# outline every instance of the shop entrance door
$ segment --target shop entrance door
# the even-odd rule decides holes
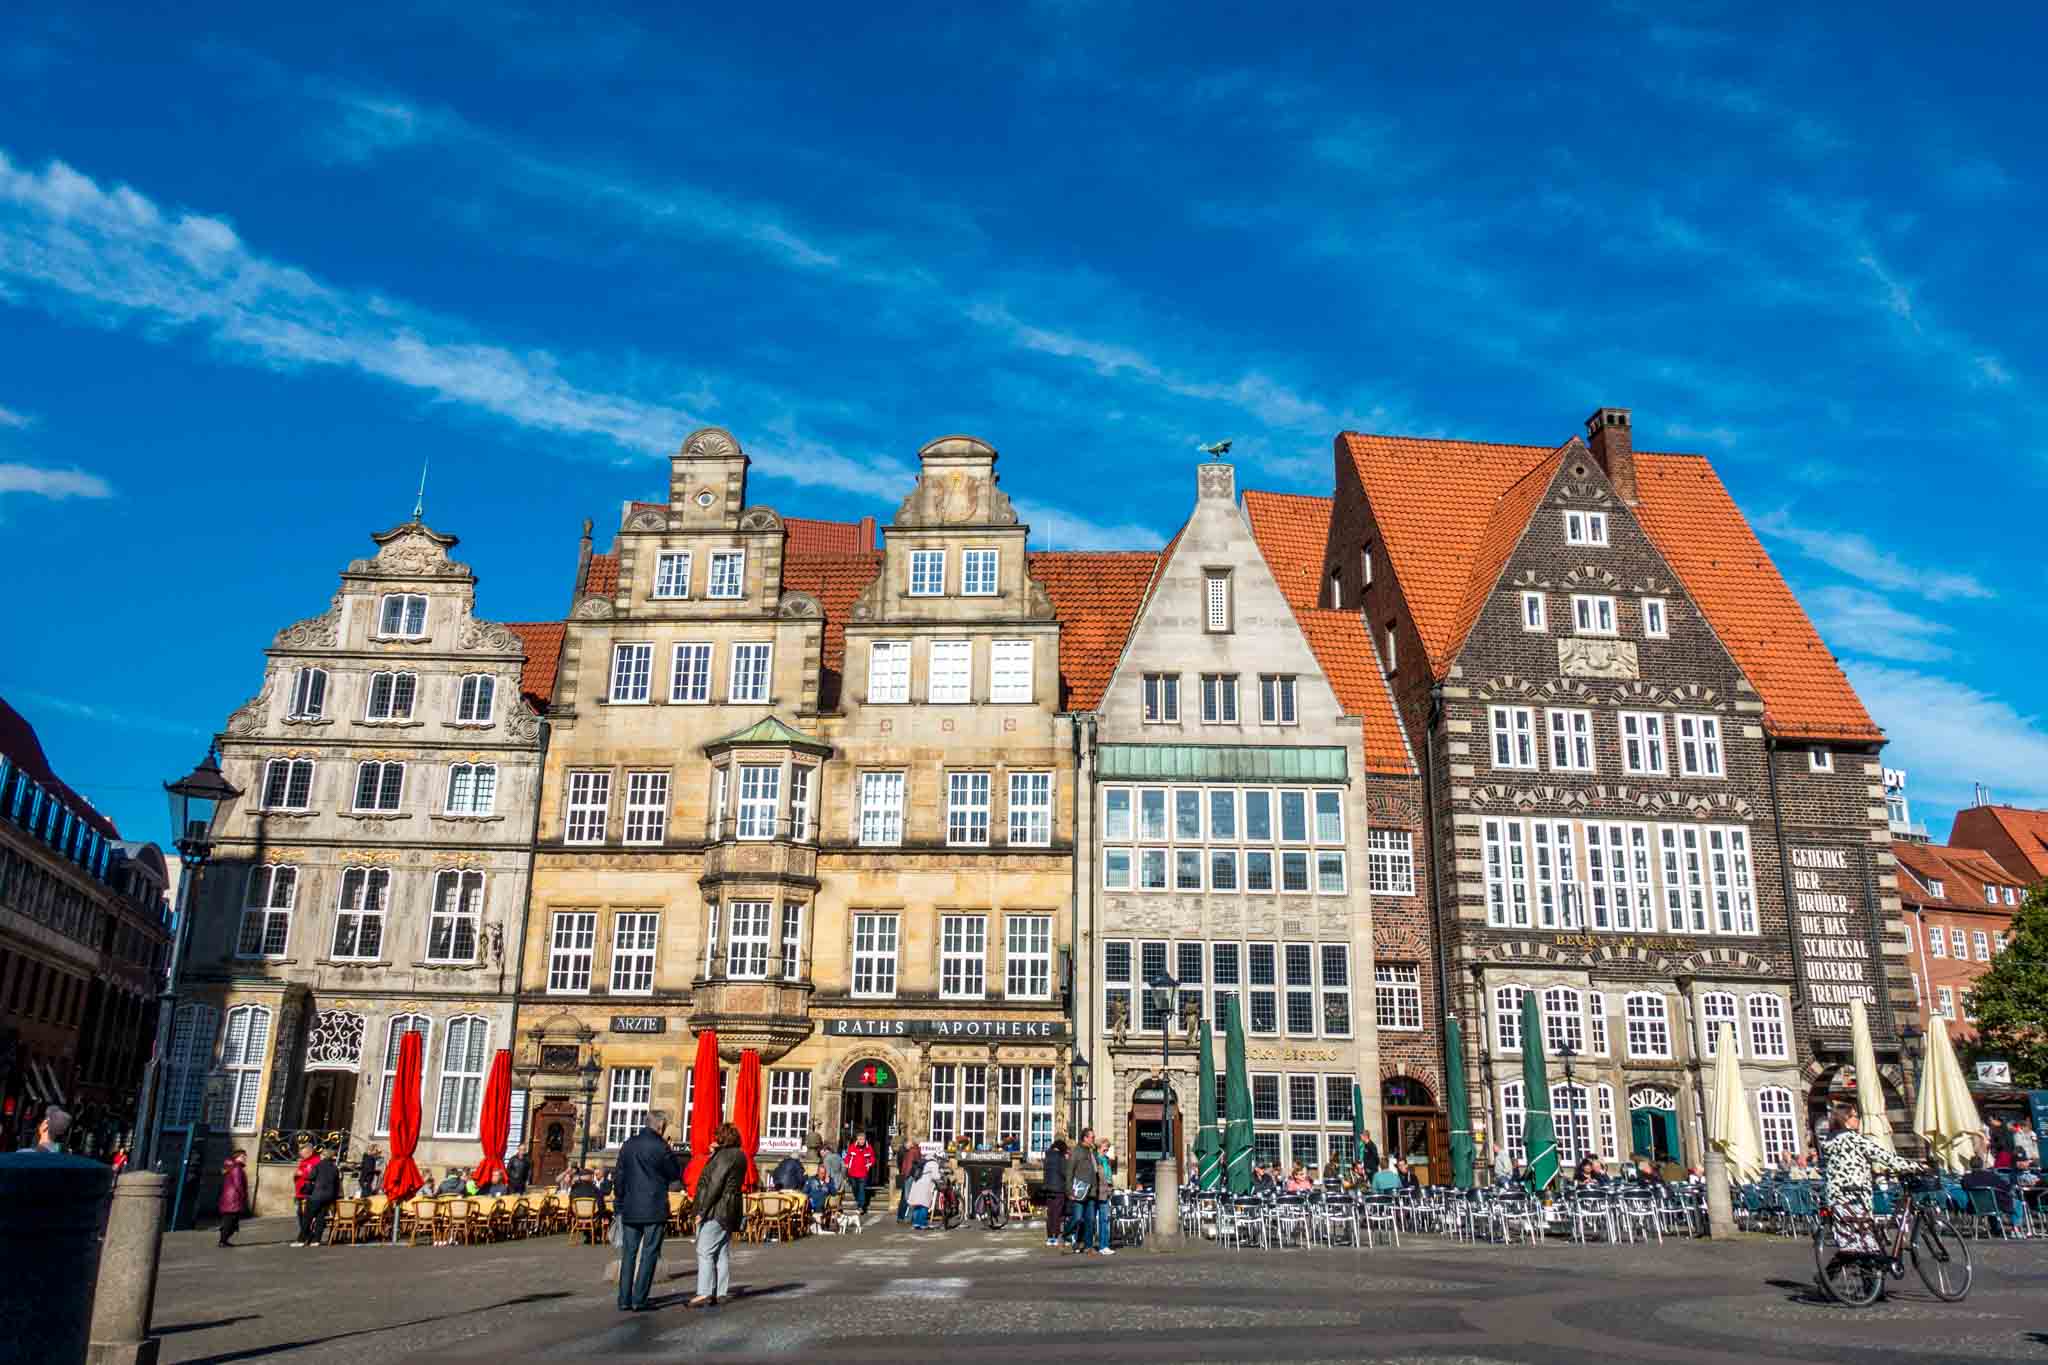
[[[351,1128],[358,1078],[354,1072],[316,1072],[307,1077],[303,1119],[304,1129],[324,1134],[336,1132],[347,1133]]]
[[[574,1158],[578,1108],[571,1100],[553,1099],[541,1105],[534,1115],[533,1129],[538,1135],[535,1145],[532,1185],[537,1189],[550,1189]]]
[[[895,1139],[897,1100],[896,1076],[893,1067],[884,1062],[866,1060],[853,1064],[846,1074],[842,1095],[839,1141],[844,1146],[857,1134],[865,1134],[877,1153],[877,1178],[871,1184],[882,1187],[893,1177],[897,1146]]]

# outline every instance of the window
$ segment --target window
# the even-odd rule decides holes
[[[706,977],[714,976],[717,966],[717,953],[719,921],[719,903],[715,900],[706,900],[706,929],[703,942],[705,946],[702,974]]]
[[[1924,999],[1922,987],[1921,978],[1918,972],[1910,973],[1913,995],[1913,999],[1916,1006],[1922,1003]]]
[[[1232,628],[1230,577],[1227,571],[1208,571],[1204,577],[1204,622],[1206,631],[1212,633],[1228,633]]]
[[[1002,1066],[1000,1070],[998,1097],[998,1144],[1005,1147],[1014,1140],[1020,1151],[1030,1156],[1042,1155],[1052,1142],[1053,1106],[1053,1068],[1049,1066]]]
[[[1048,773],[1011,773],[1009,781],[1009,828],[1008,843],[1013,846],[1048,846],[1051,841],[1052,798],[1052,775]]]
[[[766,979],[767,973],[771,901],[733,901],[728,904],[727,975],[735,979]]]
[[[1747,1012],[1752,1056],[1759,1060],[1782,1060],[1789,1057],[1784,1002],[1775,995],[1758,993],[1746,996],[1745,1003]]]
[[[1568,1048],[1574,1056],[1585,1056],[1584,1033],[1585,1012],[1579,991],[1566,987],[1552,987],[1543,993],[1541,1001],[1546,1048],[1552,1057],[1561,1057]]]
[[[303,810],[309,807],[314,765],[310,759],[273,759],[265,763],[261,807],[267,810]]]
[[[392,1018],[388,1027],[378,1106],[374,1134],[381,1136],[388,1133],[392,1098],[402,1040],[407,1032],[421,1035],[421,1073],[423,1090],[428,1061],[427,1046],[430,1040],[431,1023],[426,1016],[417,1014],[402,1014]]]
[[[1646,638],[1663,639],[1668,637],[1668,630],[1665,600],[1660,598],[1644,598],[1641,603],[1643,631]]]
[[[733,649],[729,690],[729,700],[734,703],[765,702],[769,700],[769,686],[772,645],[767,643],[738,643]]]
[[[1375,968],[1375,1005],[1377,1025],[1382,1030],[1419,1030],[1422,1026],[1422,1003],[1418,964],[1376,963]]]
[[[1988,935],[1986,931],[1974,930],[1971,935],[1975,960],[1986,962],[1990,961],[1991,955]]]
[[[703,704],[709,701],[709,680],[712,656],[712,645],[708,643],[679,643],[673,649],[670,702],[686,704]]]
[[[1781,1087],[1765,1087],[1758,1091],[1758,1109],[1760,1121],[1760,1134],[1765,1162],[1780,1163],[1799,1152],[1798,1128],[1792,1092]]]
[[[907,703],[909,699],[910,641],[872,641],[870,647],[870,668],[867,697],[868,703],[879,704]]]
[[[1631,1058],[1669,1058],[1671,1054],[1667,1007],[1663,996],[1632,992],[1625,1000],[1628,1053]]]
[[[1321,979],[1319,983],[1322,1033],[1327,1037],[1345,1037],[1351,1034],[1350,983],[1349,974],[1349,946],[1344,944],[1322,944],[1320,951]]]
[[[790,824],[792,841],[805,842],[813,837],[813,822],[811,808],[811,795],[815,768],[807,765],[792,765],[791,806]]]
[[[177,1008],[169,1052],[169,1062],[164,1101],[164,1119],[169,1124],[188,1124],[197,1119],[218,1031],[219,1012],[206,1006],[187,1004]],[[23,963],[16,968],[14,1011],[22,1012],[21,992],[29,966]]]
[[[398,673],[378,672],[371,675],[369,690],[367,696],[365,718],[371,721],[390,721],[407,720],[412,717],[417,688],[417,675],[412,673]]]
[[[1031,640],[999,640],[991,642],[990,702],[1011,704],[1032,702],[1034,693],[1034,648]]]
[[[1572,599],[1575,632],[1582,635],[1612,635],[1616,633],[1615,598],[1604,595],[1574,595]]]
[[[2008,885],[2003,888],[2004,894],[2003,898],[2006,905],[2010,906],[2018,904],[2016,888]]]
[[[1286,944],[1284,951],[1287,990],[1286,1003],[1286,1024],[1288,1034],[1315,1037],[1315,1018],[1313,986],[1313,960],[1311,946],[1306,944]]]
[[[1966,960],[1968,956],[1965,931],[1960,928],[1951,928],[1949,932],[1953,957],[1957,960]]]
[[[1596,512],[1566,511],[1564,515],[1567,545],[1608,545],[1606,513]]]
[[[309,667],[298,669],[295,674],[291,702],[287,714],[288,719],[311,720],[321,718],[324,712],[324,700],[327,682],[326,670]]]
[[[979,999],[985,997],[986,945],[986,917],[977,915],[946,915],[941,918],[940,991],[941,997]]]
[[[767,1124],[762,1143],[763,1150],[796,1152],[801,1149],[810,1132],[810,1075],[808,1071],[792,1068],[775,1068],[768,1071],[768,1097]]]
[[[658,935],[659,915],[650,911],[614,914],[608,991],[614,995],[645,995],[651,993]]]
[[[497,770],[494,764],[457,763],[451,766],[448,786],[447,813],[453,815],[488,816],[494,811]]]
[[[652,1068],[611,1068],[607,1099],[605,1147],[613,1149],[621,1147],[645,1125],[651,1103]]]
[[[802,979],[801,957],[804,905],[799,902],[785,902],[782,907],[779,947],[783,980],[794,981]]]
[[[1490,711],[1493,752],[1493,766],[1500,768],[1535,769],[1538,765],[1533,708],[1525,707],[1493,706]]]
[[[427,600],[423,594],[388,594],[381,598],[378,635],[385,637],[418,638],[424,637]]]
[[[1595,768],[1591,712],[1583,710],[1550,710],[1548,714],[1551,748],[1551,767],[1558,771],[1593,772]]]
[[[1996,887],[1987,883],[1984,888],[1985,898],[1988,904],[1995,905],[1998,903],[1998,892]]]
[[[1588,1018],[1590,1026],[1590,1055],[1604,1057],[1609,1054],[1607,997],[1603,992],[1588,992]]]
[[[738,767],[739,789],[736,836],[741,839],[763,840],[775,837],[779,810],[781,769],[778,765],[742,764]]]
[[[909,593],[914,596],[935,596],[944,594],[944,550],[912,550],[909,557]]]
[[[1373,555],[1371,547],[1367,545],[1361,549],[1361,575],[1362,583],[1369,588],[1373,582]]]
[[[1721,1031],[1724,1023],[1739,1040],[1741,1031],[1737,1018],[1736,998],[1730,993],[1712,992],[1702,996],[1700,1002],[1701,1056],[1710,1058],[1717,1056]],[[1739,1045],[1735,1055],[1740,1055]]]
[[[710,558],[708,597],[715,599],[738,599],[744,595],[745,566],[745,552],[741,550],[712,551]]]
[[[548,985],[549,993],[586,994],[590,987],[593,967],[596,914],[592,912],[557,912],[552,915]]]
[[[573,771],[568,774],[569,789],[566,810],[565,843],[598,843],[604,840],[608,820],[610,773],[603,771]]]
[[[385,909],[388,898],[390,871],[379,868],[350,867],[343,870],[338,901],[332,956],[338,959],[377,959],[381,952]]]
[[[615,704],[636,704],[648,702],[650,694],[652,647],[650,643],[616,643],[613,648],[609,701]]]
[[[1630,774],[1665,776],[1668,772],[1663,715],[1656,713],[1621,712],[1619,720],[1625,771]]]
[[[474,1137],[477,1133],[480,1102],[487,1056],[488,1022],[479,1016],[461,1016],[450,1020],[444,1042],[441,1086],[435,1133],[437,1137]]]
[[[462,678],[459,686],[456,722],[463,724],[489,724],[494,712],[495,680],[491,675],[469,675]]]
[[[1939,898],[1945,898],[1945,882],[1941,879],[1931,879],[1928,883],[1929,890],[1932,895]]]
[[[1411,895],[1415,892],[1413,838],[1411,832],[1373,828],[1368,830],[1369,888],[1373,894]]]
[[[476,959],[479,927],[484,891],[484,876],[481,872],[443,871],[437,873],[429,933],[428,960],[439,962],[470,962]]]
[[[660,771],[637,771],[627,773],[628,782],[623,841],[629,844],[658,844],[664,841],[669,807],[669,773]]]
[[[1262,675],[1260,680],[1261,700],[1261,721],[1267,724],[1291,725],[1296,723],[1296,677],[1283,675]]]
[[[971,699],[972,661],[972,642],[963,640],[942,640],[931,642],[929,656],[928,701],[935,703],[968,703]]]
[[[295,901],[298,868],[293,865],[260,865],[250,870],[238,939],[237,955],[244,957],[283,957],[287,949],[292,911]]]
[[[1930,926],[1927,933],[1927,943],[1932,956],[1938,958],[1945,958],[1947,955],[1945,934],[1940,926]]]
[[[980,1147],[986,1141],[987,1066],[982,1064],[962,1064],[946,1063],[931,1066],[931,1102],[930,1143],[942,1147],[960,1138]]]
[[[666,551],[658,554],[653,597],[660,599],[672,599],[689,597],[692,557],[689,551]]]
[[[1497,927],[1529,927],[1529,876],[1525,826],[1521,820],[1489,818],[1483,821],[1483,844],[1489,923]]]
[[[998,551],[993,549],[969,549],[962,552],[962,593],[969,596],[984,595],[990,596],[998,594]]]
[[[220,1064],[225,1083],[212,1108],[209,1122],[234,1133],[257,1132],[258,1102],[271,1023],[271,1010],[260,1006],[242,1006],[229,1010],[222,1043]]]
[[[1828,773],[1833,771],[1831,750],[1816,748],[1808,751],[1809,755],[1810,771],[1817,773]]]
[[[1252,943],[1247,945],[1249,989],[1248,994],[1248,1025],[1251,1032],[1261,1034],[1274,1034],[1279,1031],[1278,1008],[1278,948],[1272,943]]]
[[[867,846],[893,846],[902,843],[904,819],[905,775],[900,772],[870,772],[861,774],[860,843]]]
[[[1586,1155],[1593,1152],[1593,1131],[1587,1086],[1560,1083],[1551,1086],[1551,1106],[1560,1162],[1566,1166],[1573,1166]]]
[[[1548,633],[1546,596],[1540,592],[1522,592],[1521,597],[1521,617],[1522,629],[1527,632]]]
[[[990,806],[990,775],[985,772],[953,772],[948,775],[947,841],[949,845],[985,845],[989,842]]]
[[[854,918],[852,995],[859,997],[893,998],[896,991],[898,928],[898,917],[892,914],[856,914]]]
[[[1179,723],[1178,674],[1146,674],[1143,678],[1143,700],[1144,720],[1149,723]]]
[[[1519,1163],[1527,1159],[1524,1142],[1525,1114],[1522,1082],[1515,1081],[1503,1083],[1500,1096],[1500,1143],[1512,1162]]]
[[[1116,1028],[1120,1017],[1128,1022],[1132,1003],[1133,971],[1132,945],[1127,941],[1105,941],[1103,951],[1103,1026],[1106,1030]]]
[[[359,763],[353,809],[358,812],[394,813],[400,809],[405,764],[401,762],[371,762]]]
[[[1386,622],[1384,629],[1384,643],[1386,663],[1386,671],[1391,674],[1397,671],[1397,648],[1396,621],[1391,619]]]
[[[1944,985],[1936,987],[1939,1004],[1937,1013],[1949,1020],[1953,1020],[1957,1018],[1953,988]]]
[[[1717,778],[1723,776],[1723,770],[1719,720],[1711,716],[1681,715],[1676,719],[1681,772],[1684,776]]]
[[[1205,674],[1201,676],[1202,719],[1207,724],[1236,724],[1238,720],[1238,680],[1235,674]]]
[[[1005,919],[1006,935],[1006,998],[1018,1000],[1041,1000],[1050,998],[1051,916],[1010,914]]]

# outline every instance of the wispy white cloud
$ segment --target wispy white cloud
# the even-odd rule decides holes
[[[1851,660],[1844,667],[1867,708],[1892,739],[1885,752],[1886,764],[1910,770],[1916,797],[1951,807],[1970,804],[1970,783],[1982,782],[1994,788],[2000,800],[2038,806],[2048,804],[2048,725],[2040,715],[2023,714],[2007,702],[1954,679],[1886,664]]]
[[[1836,530],[1795,520],[1790,509],[1780,509],[1755,517],[1755,527],[1765,535],[1792,545],[1800,552],[1870,586],[1887,591],[1911,593],[1933,601],[1992,598],[1994,591],[1971,574],[1914,566],[1857,532]]]
[[[21,493],[57,500],[70,498],[105,499],[113,496],[113,490],[101,477],[76,468],[54,469],[19,463],[0,463],[0,494]]]
[[[1020,498],[1013,501],[1013,507],[1021,520],[1030,526],[1033,549],[1082,550],[1133,550],[1155,548],[1164,543],[1158,530],[1134,522],[1106,523],[1093,520],[1040,501]]]
[[[1663,428],[1664,437],[1673,441],[1715,445],[1725,448],[1732,448],[1741,438],[1741,433],[1728,425],[1698,426],[1682,422],[1666,422]]]
[[[337,119],[322,131],[323,142],[334,159],[352,163],[365,163],[392,149],[414,144],[431,131],[432,118],[407,101],[350,93],[336,96]]]
[[[1935,662],[1950,657],[1954,651],[1940,641],[1954,632],[1950,625],[1900,609],[1879,594],[1858,587],[1833,585],[1800,593],[1824,639],[1835,649],[1877,657],[1912,662]]]
[[[7,697],[25,710],[47,710],[106,726],[180,736],[205,736],[211,733],[207,728],[147,713],[114,707],[107,707],[9,685],[3,689]]]
[[[12,410],[5,407],[0,407],[0,428],[25,429],[35,424],[36,419],[31,415]]]

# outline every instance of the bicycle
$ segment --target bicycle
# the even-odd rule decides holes
[[[1951,1222],[1938,1211],[1943,1188],[1937,1178],[1908,1176],[1902,1181],[1908,1206],[1893,1218],[1889,1249],[1873,1218],[1865,1214],[1870,1231],[1843,1225],[1856,1211],[1823,1208],[1813,1236],[1818,1283],[1829,1297],[1848,1306],[1866,1306],[1882,1295],[1887,1277],[1903,1280],[1908,1253],[1918,1276],[1935,1297],[1948,1303],[1965,1299],[1972,1282],[1973,1269],[1968,1248]],[[1877,1251],[1842,1246],[1846,1233],[1860,1243],[1875,1242]]]
[[[946,1230],[957,1228],[962,1221],[964,1207],[961,1195],[949,1174],[941,1173],[938,1178],[929,1218],[930,1223]]]
[[[983,1223],[989,1231],[998,1231],[1006,1226],[1008,1219],[1007,1201],[998,1190],[984,1190],[975,1200],[972,1216]]]

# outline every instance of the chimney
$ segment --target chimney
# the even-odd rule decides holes
[[[871,551],[877,548],[876,539],[876,520],[871,514],[861,517],[859,524],[859,547],[864,551]]]
[[[1588,446],[1605,472],[1618,498],[1627,506],[1636,506],[1638,499],[1638,488],[1632,446],[1630,409],[1602,406],[1587,419]]]
[[[587,583],[589,566],[592,556],[592,539],[593,521],[587,518],[583,521],[574,591],[572,595],[572,607],[575,598],[581,596]]]

